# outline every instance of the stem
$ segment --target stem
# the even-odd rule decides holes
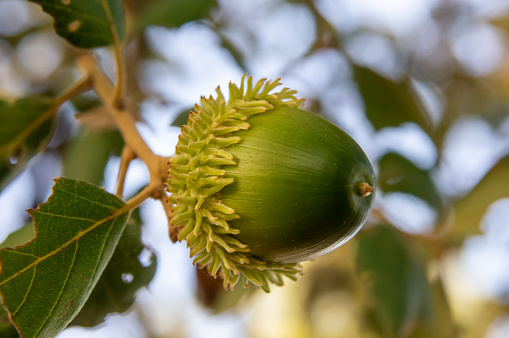
[[[126,78],[125,76],[126,72],[124,59],[122,56],[122,48],[119,40],[117,34],[114,34],[115,42],[114,47],[114,51],[116,60],[117,68],[117,86],[115,87],[115,91],[113,99],[113,103],[118,106],[122,106],[122,100],[124,96],[125,86],[126,88]]]
[[[134,209],[140,205],[147,199],[154,196],[161,188],[160,184],[152,183],[147,186],[140,192],[128,201],[126,203],[125,208],[129,208],[127,209],[132,210]]]
[[[55,101],[54,105],[58,107],[67,101],[84,92],[92,88],[92,83],[90,78],[86,75],[77,81],[57,97]]]
[[[101,69],[91,54],[83,54],[77,60],[78,64],[92,79],[95,91],[116,122],[118,128],[121,133],[126,145],[123,151],[119,173],[116,195],[120,197],[123,193],[124,183],[127,170],[131,160],[137,157],[145,163],[149,171],[150,177],[150,181],[149,185],[133,198],[126,203],[131,210],[137,207],[148,198],[151,197],[158,199],[163,203],[167,215],[171,215],[171,209],[168,209],[166,200],[167,196],[164,190],[164,181],[167,176],[168,158],[154,154],[143,139],[137,130],[133,112],[129,111],[129,106],[122,104],[118,100],[120,91],[119,86],[115,87]],[[118,72],[124,72],[121,65]]]
[[[120,106],[114,101],[116,96],[116,91],[113,85],[107,76],[102,71],[93,57],[89,54],[85,54],[78,59],[78,63],[85,72],[90,75],[93,81],[95,90],[101,100],[109,110],[117,125],[127,145],[147,166],[151,177],[151,181],[156,181],[161,184],[165,177],[166,170],[162,164],[167,162],[167,159],[154,154],[140,135],[136,127],[132,112],[127,111],[126,107]]]
[[[120,168],[119,168],[117,188],[116,195],[117,197],[122,198],[123,194],[124,186],[127,170],[131,161],[136,158],[136,156],[133,151],[129,147],[125,146],[123,149],[121,156]]]
[[[364,197],[366,197],[370,195],[374,192],[374,188],[369,185],[368,183],[364,182],[363,182],[359,184],[358,188],[358,192],[359,196]]]
[[[113,96],[112,103],[117,106],[123,106],[122,101],[124,97],[125,86],[126,82],[125,77],[126,72],[124,60],[122,53],[123,48],[120,39],[115,22],[110,9],[105,0],[100,2],[107,17],[108,22],[110,30],[112,34],[113,40],[113,46],[116,62],[117,69],[116,78],[116,84]]]
[[[330,47],[335,48],[341,51],[341,46],[340,39],[334,27],[325,19],[316,6],[314,0],[304,0],[304,2],[311,12],[316,21],[317,33],[317,37],[315,42],[311,50],[315,50],[322,47]]]

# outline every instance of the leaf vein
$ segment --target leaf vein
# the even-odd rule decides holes
[[[36,337],[38,334],[43,328],[51,316],[55,309],[59,301],[60,300],[69,280],[69,276],[71,272],[74,265],[74,264],[78,250],[79,245],[79,241],[76,241],[76,244],[72,261],[69,267],[69,270],[67,274],[66,280],[59,293],[58,297],[55,301],[50,312],[35,334]]]
[[[112,210],[116,210],[120,207],[118,206],[117,206],[101,203],[87,198],[75,192],[64,189],[59,187],[58,190],[73,196],[78,200],[82,200],[104,207],[106,207]]]
[[[13,253],[21,255],[30,256],[35,258],[39,258],[39,257],[33,254],[23,252],[16,250],[18,249],[10,248],[5,248],[1,250],[5,250],[3,251]]]
[[[101,250],[99,253],[99,254],[96,265],[93,272],[93,275],[88,284],[86,291],[86,293],[88,293],[92,284],[93,279],[97,272],[97,268],[104,252],[105,246],[106,243],[110,233],[114,226],[118,218],[113,221],[107,234],[105,237],[105,241],[104,239]]]
[[[73,216],[69,216],[60,214],[56,214],[48,212],[40,211],[39,209],[38,213],[44,215],[67,219],[77,220],[94,222],[98,221],[94,219],[82,218]]]
[[[14,317],[16,314],[21,308],[25,302],[28,297],[28,295],[33,285],[33,282],[35,278],[36,272],[36,267],[34,267],[31,281],[30,282],[28,289],[26,292],[22,301],[16,310],[12,313],[12,317]]]
[[[19,276],[25,272],[32,267],[35,266],[46,259],[52,256],[58,252],[62,250],[74,242],[78,240],[86,234],[92,231],[101,225],[111,220],[116,218],[125,213],[129,213],[131,206],[126,204],[116,212],[110,215],[102,220],[98,221],[87,229],[79,232],[76,236],[73,236],[70,240],[63,244],[61,246],[45,255],[40,257],[33,262],[27,265],[27,266],[11,276],[0,282],[0,286],[4,285],[11,280]]]

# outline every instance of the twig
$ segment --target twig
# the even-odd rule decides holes
[[[123,101],[125,92],[126,82],[126,72],[124,59],[122,54],[123,48],[121,40],[112,14],[110,9],[104,1],[100,1],[106,14],[110,30],[112,34],[113,42],[113,46],[117,69],[116,76],[116,85],[113,90],[114,90],[113,95],[112,102],[115,106],[119,107],[123,106]]]
[[[147,199],[151,197],[157,197],[159,192],[161,188],[160,184],[154,183],[152,183],[147,186],[140,192],[128,201],[126,203],[125,207],[129,209],[130,210],[132,210],[140,205]]]
[[[136,158],[136,154],[132,151],[130,147],[126,146],[122,150],[120,166],[117,181],[118,179],[117,185],[116,196],[120,198],[122,198],[124,189],[124,185],[127,172],[130,162]]]
[[[59,106],[78,95],[92,88],[92,83],[89,77],[86,74],[73,84],[56,98],[55,101],[54,106]]]
[[[166,158],[154,154],[140,135],[136,127],[134,119],[129,111],[123,106],[120,107],[114,102],[116,93],[114,86],[101,69],[91,54],[83,54],[78,59],[78,63],[85,73],[89,74],[93,82],[95,90],[101,100],[105,105],[115,120],[118,127],[127,145],[146,165],[149,171],[151,182],[157,182],[162,185],[166,174],[166,169],[163,164],[167,162]]]
[[[340,50],[341,45],[339,36],[336,32],[335,28],[331,25],[329,21],[325,19],[316,6],[315,2],[311,0],[304,0],[304,2],[307,6],[311,12],[315,19],[317,28],[316,40],[314,45],[312,49],[316,49],[322,47],[332,47]]]

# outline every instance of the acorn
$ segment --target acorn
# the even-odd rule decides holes
[[[343,244],[358,232],[368,217],[373,205],[375,181],[374,171],[363,150],[348,134],[322,117],[301,109],[304,100],[295,98],[296,92],[287,88],[274,92],[281,82],[263,79],[253,84],[253,79],[243,76],[240,86],[230,83],[227,101],[218,86],[217,97],[202,98],[189,117],[187,125],[183,125],[174,156],[170,160],[167,185],[170,195],[169,200],[174,206],[169,228],[179,229],[178,241],[185,240],[196,265],[207,268],[209,275],[222,277],[225,288],[232,288],[238,283],[257,286],[268,292],[270,284],[283,285],[283,276],[295,280],[301,269],[300,262],[318,257],[331,251]]]

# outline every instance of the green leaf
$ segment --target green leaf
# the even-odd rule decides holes
[[[424,131],[429,132],[431,124],[430,119],[417,95],[410,85],[406,82],[395,82],[382,76],[376,72],[368,68],[357,65],[353,65],[354,77],[358,85],[359,91],[364,101],[366,116],[377,130],[387,127],[395,127],[406,122],[413,122],[422,127]]]
[[[437,213],[440,219],[444,217],[446,210],[445,203],[433,181],[430,172],[419,168],[406,158],[396,153],[386,153],[379,161],[379,167],[378,186],[385,192],[399,192],[411,194],[427,202]]]
[[[112,257],[93,291],[82,309],[71,324],[90,327],[100,324],[104,319],[107,314],[115,312],[122,313],[128,310],[135,300],[135,293],[141,288],[147,285],[151,281],[155,274],[157,265],[154,255],[150,251],[144,251],[151,256],[148,256],[142,265],[139,257],[146,248],[141,241],[141,219],[137,208],[132,214],[121,237]]]
[[[442,281],[438,276],[430,285],[432,308],[430,315],[428,318],[420,320],[414,332],[412,332],[412,338],[443,337],[458,337],[458,329],[456,326]]]
[[[158,25],[168,27],[178,27],[188,22],[206,18],[213,7],[217,6],[217,0],[159,0],[147,7],[138,17],[133,26],[133,32],[139,32],[148,25]]]
[[[85,48],[92,48],[105,46],[114,44],[117,39],[119,42],[123,40],[125,33],[125,27],[122,4],[122,0],[28,0],[42,6],[43,10],[49,14],[54,18],[54,27],[56,32],[76,47]]]
[[[356,236],[359,242],[358,257],[358,266],[361,273],[366,275],[371,283],[370,293],[368,297],[374,305],[374,315],[382,328],[385,336],[392,337],[400,336],[404,330],[414,327],[420,318],[429,318],[431,309],[431,296],[423,265],[417,254],[405,241],[397,230],[390,226],[380,225],[368,231],[361,232]]]
[[[55,112],[57,108],[53,105],[54,101],[48,98],[42,97],[28,97],[17,100],[11,103],[0,100],[0,189],[2,189],[18,174],[22,171],[26,164],[45,144],[49,139],[52,133]]]
[[[182,126],[187,124],[190,113],[193,109],[194,108],[186,109],[185,109],[180,112],[171,124],[171,126],[173,126],[182,127]]]
[[[455,215],[453,228],[446,235],[454,241],[462,242],[468,236],[482,234],[480,226],[482,219],[488,208],[491,204],[499,199],[509,197],[509,156],[500,160],[484,177],[471,192],[458,201],[453,206]]]
[[[46,203],[40,205],[38,209],[29,211],[34,220],[36,236],[33,240],[23,246],[14,249],[6,248],[0,250],[1,273],[0,278],[0,290],[3,305],[9,313],[11,320],[23,337],[45,336],[55,336],[65,328],[83,306],[111,257],[122,233],[129,213],[129,208],[119,199],[100,188],[81,181],[61,178],[56,181],[52,194]]]
[[[117,130],[111,131],[94,131],[82,129],[80,133],[69,143],[63,153],[63,176],[65,177],[83,180],[95,184],[101,184],[105,167],[107,162],[111,155],[120,155],[122,148],[124,144],[123,139]]]

